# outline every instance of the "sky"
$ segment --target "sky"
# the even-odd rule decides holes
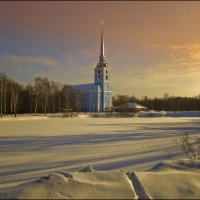
[[[25,1],[14,1],[12,2],[0,1],[0,72],[4,72],[7,76],[22,84],[33,83],[34,78],[38,76],[46,76],[52,80],[67,84],[81,84],[94,82],[94,69],[99,60],[100,46],[101,21],[104,20],[104,31],[105,55],[106,61],[109,65],[113,90],[113,95],[121,94],[134,95],[138,97],[146,96],[151,97],[162,97],[166,92],[173,96],[195,96],[200,94],[200,1],[194,1],[85,1]]]

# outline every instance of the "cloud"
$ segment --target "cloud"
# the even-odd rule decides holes
[[[4,54],[6,55],[1,55],[0,60],[0,71],[5,73],[11,78],[23,84],[26,84],[33,81],[35,77],[40,76],[46,76],[54,80],[59,81],[63,83],[70,84],[74,84],[92,82],[93,80],[93,71],[92,71],[96,64],[92,63],[83,65],[77,58],[72,55],[68,55],[61,60],[49,57],[33,56],[25,56],[9,54]],[[87,61],[86,57],[85,58]]]
[[[57,72],[55,71],[61,71],[61,73],[64,69],[60,62],[57,60],[48,57],[30,56],[21,56],[10,54],[5,54],[7,55],[2,55],[0,58],[0,71],[2,71],[12,78],[15,79],[17,78],[17,80],[23,83],[31,82],[35,77],[40,75],[43,76],[52,76],[50,75]]]
[[[176,63],[177,70],[182,69],[182,72],[188,73],[191,72],[199,71],[200,69],[200,44],[198,43],[191,43],[193,44],[175,45],[168,45],[167,48],[171,53],[171,57],[173,58],[173,62],[174,66]]]
[[[32,64],[30,65],[35,65],[35,67],[39,66],[40,65],[44,66],[48,68],[60,67],[62,68],[59,61],[55,59],[53,59],[49,57],[44,57],[36,56],[38,57],[30,56],[20,56],[9,54],[8,54],[3,57],[3,58],[7,61],[17,66],[27,64],[27,65]]]
[[[169,45],[167,46],[155,45],[151,48],[157,48],[153,51],[154,61],[148,63],[149,59],[145,57],[146,52],[138,57],[127,53],[123,50],[116,55],[111,51],[106,54],[106,60],[108,60],[111,77],[111,82],[113,89],[113,94],[134,94],[139,97],[146,95],[151,97],[158,96],[163,96],[164,93],[168,92],[172,95],[189,96],[194,96],[200,93],[199,85],[200,87],[200,44],[186,44],[184,45]],[[71,54],[69,53],[61,59],[56,59],[51,57],[33,56],[25,56],[9,54],[3,55],[0,58],[0,70],[6,73],[10,77],[25,84],[32,81],[37,76],[46,76],[53,80],[68,84],[77,84],[92,83],[94,80],[94,69],[98,61],[97,52],[92,51],[88,50],[80,50],[75,54]],[[164,49],[166,52],[162,59],[155,59],[161,54],[163,55]],[[147,56],[151,57],[151,54]]]
[[[134,94],[137,96],[147,95],[151,97],[158,96],[162,96],[165,92],[169,92],[171,94],[175,96],[179,95],[182,96],[194,96],[200,93],[200,44],[187,44],[185,45],[176,45],[164,47],[161,47],[166,50],[169,56],[165,59],[156,61],[156,58],[154,63],[150,63],[150,65],[146,65],[141,62],[140,65],[135,65],[133,61],[133,63],[128,63],[121,64],[121,68],[113,69],[113,84],[117,89],[117,93],[130,94]],[[159,57],[159,52],[156,56]],[[157,46],[154,47],[157,48]]]

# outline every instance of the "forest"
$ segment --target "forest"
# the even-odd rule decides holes
[[[7,77],[4,73],[0,73],[0,115],[1,117],[8,114],[12,115],[16,117],[18,113],[19,114],[29,113],[36,115],[39,113],[43,113],[45,115],[48,113],[54,113],[67,112],[71,110],[76,111],[76,112],[80,111],[81,96],[79,91],[71,90],[69,85],[63,84],[50,80],[46,77],[36,77],[33,84],[27,84],[26,86],[22,85],[11,79]]]
[[[199,95],[192,97],[185,97],[175,96],[171,96],[167,93],[166,93],[162,96],[164,97],[157,98],[159,97],[150,98],[146,96],[144,96],[140,99],[134,96],[135,95],[130,96],[126,95],[117,95],[113,97],[113,105],[116,106],[122,105],[122,104],[130,102],[135,102],[146,107],[147,107],[148,110],[163,111],[199,111],[200,109],[200,95]]]
[[[23,114],[27,113],[37,115],[38,113],[42,113],[45,115],[48,113],[55,113],[76,112],[80,112],[81,104],[81,95],[80,91],[74,90],[71,89],[70,85],[57,82],[50,80],[46,77],[36,77],[32,84],[23,85],[7,77],[7,75],[3,73],[0,73],[0,116],[7,115],[15,116],[15,117],[19,114]],[[159,111],[163,110],[168,111],[189,111],[200,110],[200,95],[192,97],[177,97],[171,96],[167,93],[165,93],[162,98],[150,98],[144,95],[142,98],[138,98],[133,95],[131,96],[118,94],[118,95],[113,96],[113,106],[115,107],[128,102],[135,102],[144,106],[148,108],[148,110],[154,110]]]

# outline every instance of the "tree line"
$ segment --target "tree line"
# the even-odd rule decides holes
[[[79,91],[72,90],[70,85],[64,84],[50,80],[46,77],[36,77],[33,84],[29,84],[24,86],[9,78],[3,73],[0,73],[0,116],[9,114],[16,117],[17,114],[28,113],[36,115],[39,113],[44,113],[45,116],[48,113],[57,113],[64,112],[68,113],[70,109],[78,113],[80,111],[81,101],[81,96]]]
[[[81,109],[81,95],[80,91],[72,90],[71,86],[67,84],[63,84],[50,80],[46,77],[36,77],[32,84],[23,85],[7,77],[4,73],[0,73],[0,117],[9,114],[13,116],[17,116],[17,114],[21,114],[28,113],[36,115],[39,113],[43,113],[45,115],[48,113],[64,113],[68,115],[71,111],[79,113]],[[187,111],[200,110],[200,95],[193,97],[178,97],[170,96],[167,92],[163,97],[159,98],[150,98],[144,95],[141,99],[134,96],[122,95],[117,95],[113,97],[113,106],[116,107],[125,103],[131,102],[135,102],[144,106],[151,110],[162,111],[160,110],[171,111]]]
[[[123,104],[130,102],[135,102],[146,107],[147,107],[148,110],[165,111],[200,111],[200,95],[199,95],[192,97],[178,97],[170,96],[169,93],[166,93],[162,96],[164,97],[157,98],[159,97],[150,98],[146,96],[144,96],[140,99],[134,96],[135,95],[130,96],[126,95],[117,95],[113,97],[113,105],[116,107]]]

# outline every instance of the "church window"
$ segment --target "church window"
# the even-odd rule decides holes
[[[108,80],[108,76],[106,74],[106,80]]]
[[[108,74],[108,70],[106,70],[106,74]]]
[[[100,80],[100,74],[98,77],[98,80]]]
[[[98,70],[98,74],[100,74],[100,70]]]

